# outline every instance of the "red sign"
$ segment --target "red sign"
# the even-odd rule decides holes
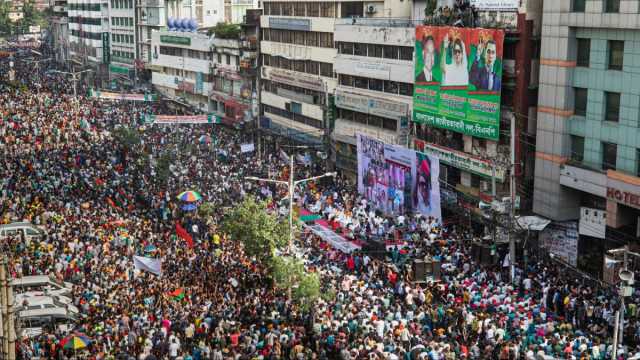
[[[608,198],[617,202],[632,206],[640,209],[640,195],[617,189],[609,187],[607,189],[607,198]]]

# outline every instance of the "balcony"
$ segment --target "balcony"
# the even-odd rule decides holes
[[[241,45],[240,43],[241,48],[249,50],[257,50],[258,41],[256,36],[251,36],[243,39],[241,39]]]

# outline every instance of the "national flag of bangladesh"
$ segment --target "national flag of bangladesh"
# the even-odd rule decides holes
[[[179,301],[182,300],[185,296],[185,292],[183,288],[179,288],[167,294],[175,301]]]

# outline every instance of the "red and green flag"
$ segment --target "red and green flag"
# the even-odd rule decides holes
[[[178,288],[173,291],[168,293],[168,294],[174,301],[178,301],[182,300],[185,296],[185,293],[184,288]]]

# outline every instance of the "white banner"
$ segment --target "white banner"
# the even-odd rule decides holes
[[[600,210],[592,208],[585,207],[581,207],[579,226],[579,234],[596,238],[605,239],[606,227],[607,222],[605,210]]]
[[[357,133],[358,185],[358,191],[376,208],[387,214],[404,214],[410,212],[415,212],[441,219],[439,172],[439,158],[398,146],[386,144],[379,140]]]
[[[242,153],[253,152],[255,149],[254,143],[249,143],[247,144],[241,144],[241,151]]]
[[[156,275],[162,275],[161,264],[161,260],[157,259],[139,256],[134,256],[133,259],[134,263],[134,267],[139,270],[143,270],[152,273]]]

